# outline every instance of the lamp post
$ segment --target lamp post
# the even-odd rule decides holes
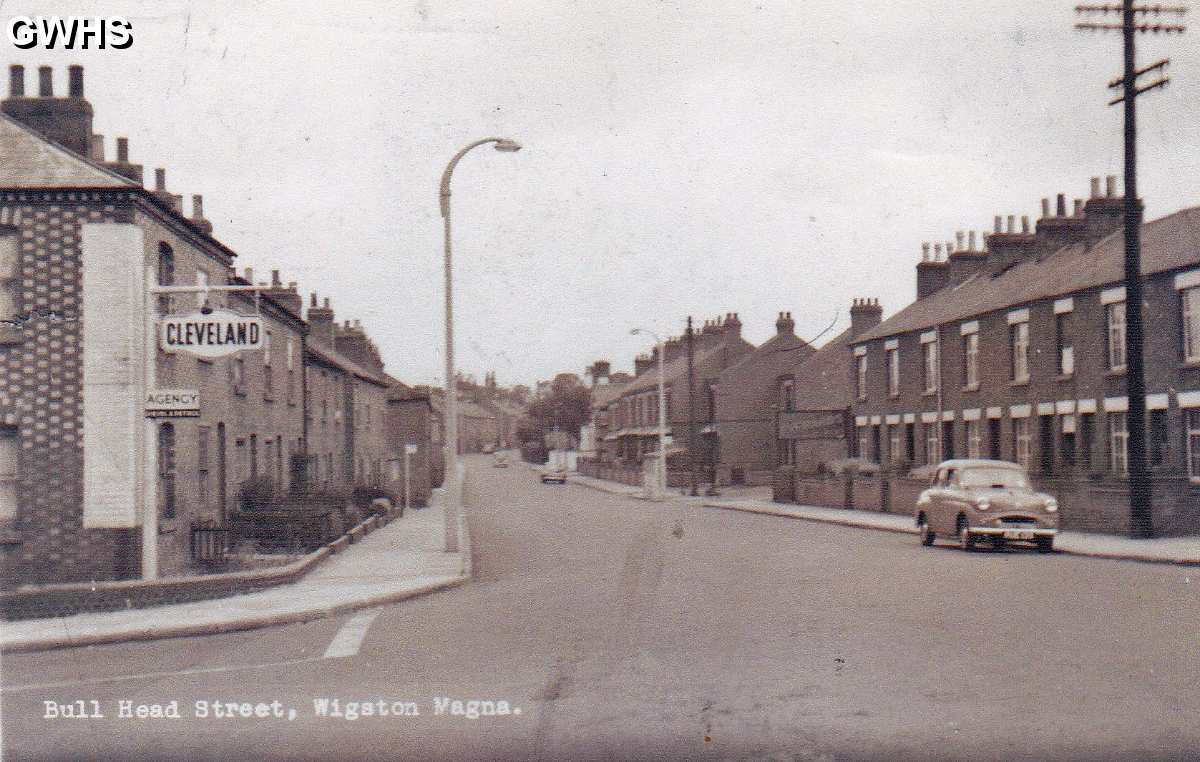
[[[644,329],[635,328],[631,330],[631,335],[645,334],[653,337],[656,342],[658,361],[658,428],[659,450],[658,466],[656,473],[654,499],[663,499],[666,487],[666,414],[664,366],[665,360],[665,343],[662,338],[655,333]]]
[[[449,489],[444,513],[445,523],[445,551],[449,553],[458,552],[459,519],[461,508],[461,483],[458,458],[457,387],[454,366],[453,342],[452,274],[451,222],[450,215],[450,183],[454,169],[466,153],[479,146],[492,143],[498,152],[515,152],[521,149],[520,144],[510,139],[502,138],[485,138],[466,145],[450,160],[441,178],[439,198],[441,215],[444,222],[445,330],[445,357],[446,403],[444,407],[445,421],[445,458]]]

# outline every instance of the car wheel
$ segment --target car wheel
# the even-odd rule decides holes
[[[918,528],[922,546],[932,546],[936,538],[936,534],[931,529],[928,524],[921,524]]]
[[[1044,537],[1042,538],[1038,538],[1036,543],[1038,552],[1043,553],[1049,553],[1053,552],[1054,537]]]
[[[958,529],[959,545],[962,550],[966,552],[972,552],[975,548],[976,539],[971,534],[965,518],[959,518],[958,525]]]

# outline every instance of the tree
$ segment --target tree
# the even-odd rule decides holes
[[[528,409],[528,433],[537,435],[540,441],[547,433],[557,430],[578,439],[580,427],[590,420],[591,410],[591,396],[590,389],[582,383],[576,374],[563,373],[556,376],[550,387],[550,393],[532,401]]]

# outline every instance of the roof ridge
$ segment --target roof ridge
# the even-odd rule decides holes
[[[81,162],[90,168],[117,180],[124,186],[144,190],[144,186],[97,163],[90,158],[81,155],[29,127],[23,123],[0,111],[0,118],[12,125],[29,136],[44,143],[54,149],[64,154],[69,158]]]

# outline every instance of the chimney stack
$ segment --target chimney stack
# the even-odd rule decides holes
[[[25,97],[25,80],[24,67],[18,64],[10,65],[10,97]]]
[[[1065,194],[1059,193],[1056,198],[1056,217],[1066,217],[1066,205]]]
[[[93,134],[91,140],[91,145],[90,158],[94,161],[101,163],[105,163],[105,148],[103,135]]]
[[[333,336],[335,327],[334,316],[329,297],[324,297],[322,307],[317,307],[317,295],[314,291],[311,296],[311,304],[308,309],[306,319],[310,327],[309,340],[315,343],[332,348],[334,344]]]
[[[1098,177],[1092,177],[1090,180],[1090,194],[1089,198],[1093,199],[1101,197],[1101,179]]]
[[[205,218],[203,207],[203,196],[200,194],[192,194],[192,209],[193,213],[192,222],[205,233],[211,235],[213,230],[211,222]]]
[[[155,191],[160,192],[166,192],[166,179],[165,168],[155,168]]]
[[[77,98],[84,98],[83,66],[77,65],[72,65],[68,67],[69,81],[68,97]]]
[[[882,319],[882,309],[877,299],[855,299],[850,310],[851,320],[851,338],[859,336],[878,325]]]
[[[117,137],[116,142],[116,162],[105,162],[104,166],[111,171],[135,182],[141,185],[143,181],[143,165],[129,164],[128,145],[128,137]]]
[[[303,307],[303,299],[296,291],[292,283],[289,288],[284,288],[280,276],[280,270],[272,270],[271,285],[269,290],[265,292],[270,298],[282,306],[291,314],[302,319]]]
[[[1116,181],[1117,179],[1115,175],[1108,175],[1106,178],[1106,196],[1109,198],[1115,198],[1117,194],[1116,191]]]
[[[128,137],[119,137],[116,139],[117,151],[117,162],[122,163],[128,163]]]
[[[933,258],[929,257],[930,243],[922,243],[922,259],[916,266],[917,292],[917,299],[920,300],[941,289],[948,281],[949,274],[948,263],[940,261],[941,257],[941,244],[935,244]]]
[[[780,312],[776,322],[777,334],[784,335],[794,335],[795,325],[790,312]]]

